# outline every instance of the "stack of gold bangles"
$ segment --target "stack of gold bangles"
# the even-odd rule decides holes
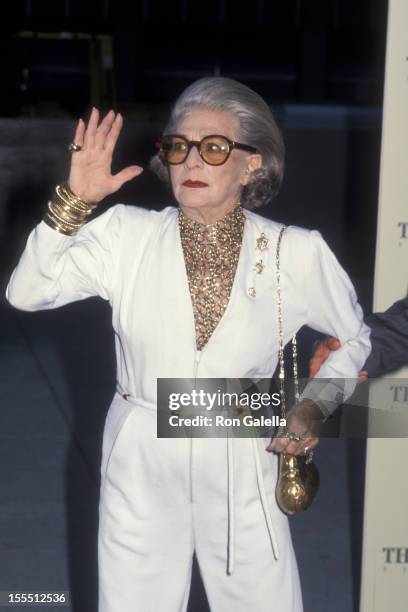
[[[92,211],[97,204],[92,205],[86,202],[72,192],[66,183],[61,185],[57,185],[55,189],[56,196],[48,202],[48,208],[43,221],[52,228],[61,233],[67,235],[73,235],[79,230],[81,226],[85,224],[86,218]]]

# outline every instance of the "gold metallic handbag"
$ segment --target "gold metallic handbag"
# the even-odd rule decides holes
[[[311,505],[318,491],[320,479],[318,470],[312,459],[312,451],[307,455],[292,455],[285,453],[279,453],[279,463],[278,478],[276,488],[276,499],[281,510],[287,514],[296,514],[305,510]],[[279,382],[282,412],[281,416],[286,419],[285,375],[282,306],[282,301],[280,279],[280,247],[283,234],[286,228],[282,227],[278,239],[276,251],[277,304],[279,340]],[[292,339],[292,355],[295,402],[299,401],[299,390],[296,334]],[[279,433],[283,433],[281,428]]]

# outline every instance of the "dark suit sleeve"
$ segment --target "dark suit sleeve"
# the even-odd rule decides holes
[[[376,313],[366,317],[365,322],[371,329],[371,334],[370,338],[372,345],[372,351],[362,369],[367,371],[370,377],[380,376],[395,370],[405,365],[408,365],[408,296],[396,302],[384,313]]]

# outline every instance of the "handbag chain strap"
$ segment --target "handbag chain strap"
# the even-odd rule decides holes
[[[276,250],[276,269],[277,291],[277,306],[278,322],[279,344],[279,387],[281,402],[281,414],[282,418],[286,419],[286,407],[285,382],[284,346],[283,331],[282,299],[281,284],[280,257],[280,250],[282,238],[287,226],[283,226],[280,231],[278,238]],[[292,338],[292,355],[293,377],[294,385],[295,403],[298,403],[300,397],[299,392],[298,367],[297,354],[297,344],[296,333]]]

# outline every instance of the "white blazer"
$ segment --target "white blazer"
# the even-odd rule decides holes
[[[30,233],[26,246],[7,286],[6,297],[14,307],[30,311],[56,308],[71,302],[98,295],[111,303],[117,362],[117,381],[123,390],[143,402],[156,403],[156,378],[203,377],[264,378],[273,376],[278,360],[278,345],[275,256],[277,238],[282,225],[247,210],[241,251],[228,306],[207,345],[200,351],[196,351],[194,319],[178,226],[178,209],[169,206],[159,212],[118,204],[85,225],[73,236],[62,235],[41,221]],[[281,280],[284,338],[285,343],[304,325],[339,338],[342,345],[322,366],[317,376],[323,378],[356,378],[371,349],[369,328],[363,323],[363,314],[351,282],[318,231],[291,226],[284,233],[281,249]],[[265,250],[260,250],[258,240],[263,234],[267,241]],[[265,266],[259,274],[254,266],[260,259]]]

